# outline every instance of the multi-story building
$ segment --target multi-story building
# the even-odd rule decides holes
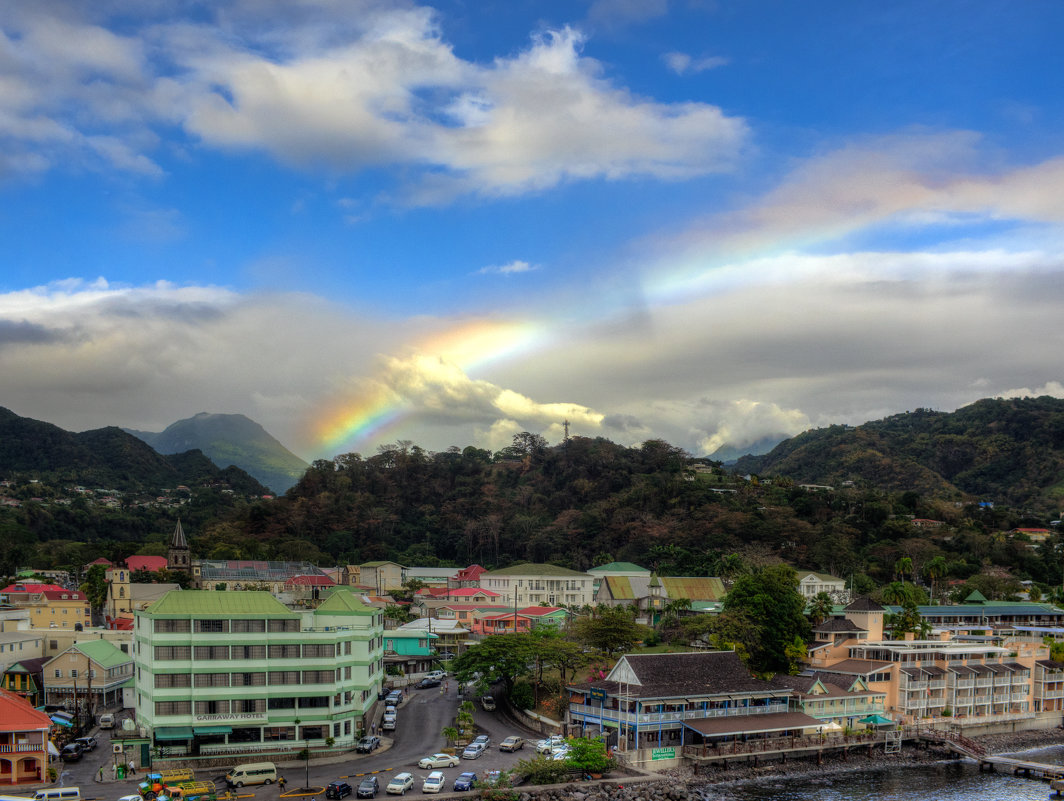
[[[24,698],[34,707],[43,707],[45,700],[44,696],[43,667],[48,660],[44,657],[36,657],[17,661],[6,669],[0,681],[0,688],[13,694]]]
[[[89,714],[118,710],[123,704],[123,686],[133,678],[133,664],[131,656],[104,639],[76,643],[47,661],[42,669],[46,703]]]
[[[136,557],[128,557],[126,565],[114,565],[107,569],[106,574],[108,589],[104,607],[104,622],[108,628],[130,630],[133,623],[133,612],[145,608],[171,590],[180,589],[180,585],[175,583],[131,583],[130,576],[133,570],[129,565]],[[143,559],[162,559],[165,568],[165,557],[138,557]]]
[[[371,587],[379,596],[403,588],[404,574],[405,569],[402,565],[390,561],[383,560],[363,563],[360,567],[360,584]]]
[[[48,584],[22,582],[7,586],[0,594],[11,606],[23,608],[29,612],[31,626],[35,628],[56,628],[71,629],[90,625],[90,609],[88,600],[84,593]]]
[[[797,570],[798,580],[798,591],[806,600],[811,600],[821,592],[826,593],[836,603],[847,604],[850,600],[849,593],[846,589],[845,580],[829,574]]]
[[[27,700],[0,689],[0,786],[44,782],[47,776],[48,756],[47,748],[49,727],[53,724],[48,715],[33,708]]]
[[[553,606],[582,607],[594,603],[593,587],[594,579],[590,574],[548,564],[527,563],[482,573],[479,580],[481,588],[500,593],[510,606],[524,607],[529,606]]]
[[[332,738],[338,748],[351,747],[364,727],[364,719],[376,699],[383,679],[382,612],[370,608],[346,588],[337,588],[316,609],[291,610],[266,591],[228,592],[192,591],[171,592],[135,616],[134,639],[138,724],[150,730],[152,740],[169,754],[208,755],[213,752],[279,753]]]

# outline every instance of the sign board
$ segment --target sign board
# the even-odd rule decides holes
[[[662,748],[652,749],[651,758],[655,760],[672,759],[676,758],[676,750],[672,747],[667,748]]]
[[[119,743],[112,743],[112,752],[115,754],[119,754],[123,753],[123,745]]]
[[[590,698],[597,701],[601,702],[605,702],[606,698],[606,693],[605,689],[599,688],[590,688]]]

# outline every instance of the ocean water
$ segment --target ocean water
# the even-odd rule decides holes
[[[964,760],[910,766],[900,762],[896,768],[877,762],[874,768],[821,775],[801,775],[794,778],[780,777],[744,782],[714,784],[702,788],[701,794],[706,801],[861,801],[1044,801],[1054,797],[1047,782],[1019,777],[1003,772],[980,772],[975,762]],[[1050,764],[1064,764],[1064,746],[1053,746],[1016,753],[1024,758]]]

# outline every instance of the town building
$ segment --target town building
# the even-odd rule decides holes
[[[105,571],[108,588],[103,610],[106,628],[131,630],[133,623],[133,612],[143,609],[170,591],[180,589],[180,585],[175,583],[131,583],[131,570],[128,559],[126,565],[113,565]],[[158,559],[163,557],[142,557]]]
[[[498,634],[516,633],[526,633],[540,626],[548,625],[558,629],[564,628],[571,614],[565,609],[560,607],[527,607],[514,611],[498,612],[481,616],[473,622],[472,633],[486,636]]]
[[[410,677],[425,673],[433,669],[436,655],[436,643],[439,635],[426,631],[396,629],[383,633],[385,671],[387,675]]]
[[[0,688],[24,698],[34,707],[43,707],[45,702],[43,676],[43,666],[49,659],[42,656],[18,660],[6,668],[0,680]]]
[[[90,625],[90,609],[88,600],[84,593],[76,590],[69,590],[57,585],[25,582],[18,582],[0,590],[0,602],[29,611],[30,627],[37,628],[52,628],[71,629]]]
[[[805,598],[810,601],[822,592],[827,594],[835,604],[847,604],[851,599],[845,585],[845,580],[829,574],[798,570],[798,591]]]
[[[426,617],[414,620],[398,627],[395,631],[418,632],[424,632],[435,635],[434,644],[441,658],[451,658],[465,651],[470,645],[474,644],[470,631],[455,620],[441,619]]]
[[[784,680],[769,682],[753,677],[734,651],[624,655],[603,679],[570,685],[569,720],[583,734],[605,734],[623,750],[661,749],[693,744],[719,743],[738,738],[764,737],[772,734],[797,733],[823,725],[819,719],[791,709],[793,690]]]
[[[195,577],[194,567],[189,546],[186,539],[180,519],[178,519],[169,545],[167,557],[167,567],[170,571],[191,574]]]
[[[607,576],[602,579],[594,602],[613,607],[625,606],[637,608],[637,622],[653,625],[659,621],[670,604],[682,599],[690,602],[692,610],[697,610],[708,604],[718,604],[723,601],[726,592],[721,579],[708,577],[660,577],[654,574],[646,576]]]
[[[403,566],[391,561],[382,560],[363,563],[360,567],[360,584],[371,587],[379,595],[403,589],[404,571]]]
[[[42,670],[46,704],[62,707],[78,714],[94,715],[106,711],[117,711],[123,705],[123,687],[133,679],[133,662],[131,657],[106,640],[94,640],[75,644],[46,662]]]
[[[483,573],[488,572],[482,566],[475,564],[457,571],[455,574],[448,582],[448,586],[453,588],[476,587],[480,587],[480,578]]]
[[[481,588],[496,592],[503,596],[510,605],[519,607],[532,606],[555,606],[582,607],[594,603],[593,586],[594,578],[589,574],[549,564],[526,563],[482,573],[479,579]]]
[[[587,572],[594,577],[593,591],[596,595],[604,579],[608,577],[635,578],[649,578],[651,574],[650,570],[630,562],[610,562],[610,563],[590,568]]]
[[[46,780],[49,759],[48,734],[52,722],[48,715],[33,708],[26,699],[0,689],[0,785],[39,784]]]
[[[382,613],[367,606],[348,589],[336,589],[314,609],[291,610],[266,591],[227,592],[197,591],[171,592],[135,616],[136,710],[138,723],[149,731],[149,737],[170,756],[222,753],[281,754],[309,745],[320,748],[332,737],[337,748],[350,748],[365,727],[365,717],[375,702],[383,679]]]
[[[417,580],[429,587],[446,587],[458,571],[456,567],[403,567],[403,581]]]
[[[245,590],[264,591],[279,595],[285,591],[285,584],[295,576],[326,575],[316,566],[307,562],[294,562],[259,560],[204,560],[195,560],[192,565],[192,585],[194,589],[209,591]]]

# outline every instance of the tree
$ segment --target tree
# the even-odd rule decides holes
[[[512,692],[516,678],[529,674],[528,665],[532,656],[532,648],[527,634],[503,634],[489,636],[479,643],[470,647],[456,658],[450,666],[459,681],[464,683],[476,681],[483,690],[489,682],[496,677],[502,680],[505,684],[507,696]]]
[[[100,610],[106,602],[108,587],[105,568],[102,564],[94,564],[89,567],[84,581],[79,589],[84,592],[92,610]]]
[[[930,601],[933,604],[935,600],[935,581],[945,575],[947,570],[947,563],[945,557],[941,555],[937,555],[929,560],[924,567],[923,573],[930,579],[931,585]]]
[[[611,655],[629,650],[638,642],[652,633],[649,627],[638,624],[634,621],[632,613],[626,608],[603,607],[590,616],[573,621],[572,631],[574,638],[589,647]]]
[[[798,578],[796,572],[787,565],[771,565],[739,578],[725,597],[723,609],[727,612],[741,612],[747,616],[757,635],[751,646],[748,665],[755,672],[763,673],[788,671],[790,667],[787,651],[797,637],[807,640],[810,630],[809,623],[804,614],[805,600],[798,590]]]
[[[813,625],[817,625],[831,616],[835,604],[827,592],[820,591],[815,595],[810,604],[809,613],[809,617]]]

